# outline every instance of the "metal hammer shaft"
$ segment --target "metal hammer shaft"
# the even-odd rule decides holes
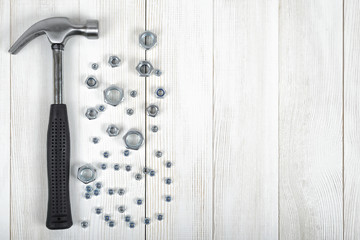
[[[53,54],[53,58],[54,84],[54,104],[62,104],[63,102],[63,90],[62,92],[63,86],[62,67],[62,63],[63,45],[59,44],[53,44],[52,47]]]

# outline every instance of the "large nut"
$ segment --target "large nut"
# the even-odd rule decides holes
[[[120,65],[121,61],[119,57],[115,56],[110,56],[108,62],[109,64],[112,68],[117,67]]]
[[[124,136],[123,139],[127,148],[129,149],[138,150],[142,145],[144,140],[143,136],[139,131],[131,130],[132,131],[128,131]]]
[[[124,90],[114,85],[111,85],[111,86],[104,90],[104,101],[108,104],[114,106],[116,106],[124,100]]]
[[[148,106],[146,109],[147,115],[151,117],[156,117],[159,111],[159,110],[158,106],[151,104],[153,105]]]
[[[106,131],[110,137],[113,137],[118,135],[120,131],[119,128],[114,125],[109,125]]]
[[[139,42],[142,47],[147,50],[151,49],[153,47],[157,44],[157,35],[154,33],[150,31],[146,31],[141,34],[140,34],[139,38]]]
[[[86,117],[90,120],[96,119],[98,115],[98,113],[97,109],[92,107],[93,108],[88,108],[85,114]]]
[[[87,165],[84,165],[79,168],[78,169],[77,178],[82,182],[85,184],[87,184],[95,180],[97,175],[96,172],[96,168],[89,164],[85,164]]]
[[[137,65],[136,69],[139,74],[139,76],[144,77],[149,77],[154,69],[151,63],[147,61],[142,61]]]
[[[98,87],[98,82],[96,78],[92,76],[91,76],[87,78],[85,82],[86,86],[90,89],[93,89]]]

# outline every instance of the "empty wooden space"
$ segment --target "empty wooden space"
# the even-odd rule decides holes
[[[241,239],[360,239],[359,157],[360,129],[359,95],[360,5],[357,0],[201,0],[197,1],[155,0],[0,0],[0,66],[2,77],[0,92],[1,113],[0,117],[1,145],[0,178],[3,184],[0,194],[0,239]],[[69,117],[71,136],[71,169],[70,184],[73,225],[69,230],[51,231],[45,227],[47,195],[46,136],[50,105],[53,101],[52,56],[50,45],[45,36],[35,39],[13,57],[6,51],[24,31],[37,21],[53,16],[64,16],[83,22],[88,19],[99,19],[99,40],[75,37],[66,44],[64,56],[64,91]],[[98,180],[105,184],[100,196],[86,200],[83,195],[85,185],[76,179],[77,168],[87,162],[98,167],[104,161],[109,169],[98,171]],[[91,122],[84,115],[86,109],[103,103],[103,90],[114,83],[125,90],[125,100],[117,108],[106,104],[106,110]],[[129,129],[138,129],[145,137],[145,145],[125,158],[122,137]],[[160,76],[139,77],[134,67],[142,60],[147,60],[164,73]],[[146,29],[158,35],[158,45],[147,52],[140,47],[138,37]],[[98,205],[117,222],[112,229],[93,211]],[[135,224],[132,230],[117,209],[118,205],[125,205]],[[83,81],[92,74],[101,81],[98,89],[87,89]],[[116,139],[108,137],[105,130],[109,124],[117,124],[122,131]],[[110,55],[118,55],[123,60],[119,68],[111,68],[107,62]],[[145,109],[151,104],[159,105],[160,112],[155,118],[147,116]],[[109,196],[106,192],[110,187],[127,189],[126,196]],[[135,181],[134,174],[142,172],[144,167],[155,170],[155,176],[143,175],[143,180]],[[156,98],[154,92],[160,86],[166,90],[165,99]],[[90,224],[86,230],[80,227],[81,220],[88,220]],[[96,135],[100,138],[99,144],[93,144],[90,139]],[[89,66],[94,62],[100,63],[96,72]],[[134,99],[128,95],[131,89],[139,93]],[[125,114],[128,108],[135,109],[132,117]],[[123,170],[126,164],[133,166],[130,173]],[[122,167],[118,172],[112,168],[116,162]],[[110,157],[105,160],[101,153],[110,151]],[[145,203],[139,206],[134,202],[140,197]],[[143,223],[145,217],[152,219],[148,226]],[[173,162],[171,169],[164,166],[167,161]],[[172,184],[165,184],[165,178],[172,178]],[[164,201],[167,194],[173,198],[171,202]],[[156,157],[155,151],[162,151],[162,157]],[[157,220],[158,214],[163,214],[163,221]],[[156,124],[158,132],[150,131]]]

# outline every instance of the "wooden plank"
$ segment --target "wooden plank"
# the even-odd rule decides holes
[[[212,89],[212,1],[208,0],[190,1],[159,1],[147,0],[147,29],[154,32],[158,35],[158,45],[147,52],[147,58],[156,68],[160,68],[164,72],[161,77],[152,76],[147,79],[147,105],[157,104],[160,110],[159,115],[154,118],[147,116],[146,123],[147,138],[146,151],[146,162],[148,167],[156,171],[156,177],[147,176],[146,191],[147,202],[146,215],[152,219],[152,223],[146,227],[146,239],[211,239],[212,233]],[[157,87],[163,87],[167,92],[167,96],[163,99],[156,98],[154,93]],[[164,195],[170,195],[174,198],[170,204],[164,201]],[[166,185],[163,180],[170,176],[174,182],[170,185]],[[158,213],[164,214],[164,220],[158,222],[155,218]],[[150,129],[154,124],[159,127],[158,133],[153,133]],[[161,158],[156,158],[155,153],[158,149],[164,153]],[[166,168],[164,164],[167,160],[173,163],[173,168]]]
[[[359,104],[360,99],[359,96],[359,72],[360,36],[360,31],[358,27],[360,22],[360,14],[359,16],[360,2],[353,0],[345,0],[344,3],[344,239],[351,240],[360,239],[360,228],[359,230],[360,219],[359,215],[360,211],[360,199],[359,195],[360,191],[359,187],[360,181],[359,176],[360,168],[359,161],[360,151],[359,146],[360,140],[359,129],[360,131],[359,118],[360,111]]]
[[[278,234],[278,4],[278,0],[266,1],[262,0],[250,1],[226,1],[216,0],[214,7],[214,135],[214,230],[214,239],[278,239]]]
[[[279,107],[280,175],[280,200],[280,239],[343,239],[343,220],[342,209],[343,203],[342,184],[342,52],[342,0],[299,1],[293,0],[290,1],[280,1],[280,19],[279,56],[280,72],[279,95],[280,103]]]
[[[0,150],[2,157],[0,164],[0,179],[2,183],[2,189],[0,193],[0,203],[2,207],[0,210],[0,235],[2,240],[10,239],[10,55],[7,51],[10,45],[10,0],[0,0],[0,27],[1,31],[0,46],[0,69],[1,75],[0,102],[1,109],[0,120],[1,123],[0,128],[1,133],[0,138],[1,145]]]
[[[52,58],[49,44],[45,38],[37,39],[31,43],[17,56],[13,57],[12,74],[13,81],[12,90],[12,146],[13,163],[12,168],[12,238],[17,239],[119,239],[142,239],[145,235],[145,227],[139,223],[145,212],[145,206],[136,206],[134,202],[136,197],[144,198],[145,188],[144,181],[136,182],[132,174],[141,169],[145,162],[145,149],[131,153],[128,159],[123,158],[124,145],[121,137],[130,128],[137,128],[144,132],[145,118],[143,112],[139,110],[145,103],[145,83],[137,77],[134,69],[136,59],[140,59],[145,53],[137,44],[138,29],[144,28],[145,5],[143,1],[102,1],[98,0],[86,1],[34,1],[15,0],[12,9],[12,42],[35,21],[52,16],[66,16],[77,19],[100,19],[100,40],[94,41],[79,37],[71,39],[67,44],[64,57],[65,101],[68,107],[71,135],[72,154],[70,188],[74,227],[65,231],[49,231],[45,227],[47,195],[46,180],[47,182],[45,146],[49,106],[52,101]],[[77,168],[86,162],[98,166],[100,162],[107,162],[109,169],[102,171],[98,170],[99,179],[105,186],[99,197],[94,197],[90,200],[84,200],[84,185],[76,179]],[[127,100],[116,108],[107,105],[107,110],[94,121],[90,121],[83,116],[87,107],[103,104],[103,90],[111,84],[116,84],[124,88]],[[124,204],[137,225],[135,229],[129,229],[116,209],[120,204]],[[95,206],[103,207],[105,213],[110,213],[116,222],[116,228],[110,229],[100,216],[93,214]],[[99,89],[89,91],[84,84],[85,78],[91,74],[95,75],[100,81]],[[110,138],[104,133],[109,123],[117,124],[121,129],[121,134],[115,138]],[[118,195],[108,196],[105,191],[110,187],[126,187],[128,193],[122,198]],[[123,59],[123,64],[118,68],[113,69],[106,63],[110,54],[117,55]],[[128,99],[128,89],[135,89],[141,94],[135,99]],[[125,109],[130,106],[137,110],[131,118],[125,114]],[[87,230],[81,229],[80,221],[89,219],[90,225]],[[100,66],[96,72],[92,71],[89,65],[93,62],[98,62]],[[100,143],[94,146],[89,140],[94,136],[100,137]],[[122,168],[118,173],[111,168],[115,162],[120,163]],[[130,174],[124,170],[123,165],[131,163],[133,170]],[[105,160],[101,155],[104,150],[110,151],[110,158]],[[29,217],[23,218],[24,212]]]

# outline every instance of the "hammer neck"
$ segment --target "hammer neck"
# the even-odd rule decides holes
[[[54,103],[57,104],[62,104],[63,102],[63,86],[62,67],[62,55],[64,48],[65,47],[61,44],[54,44],[52,45],[53,57],[53,61],[54,67],[53,65],[54,75]]]

